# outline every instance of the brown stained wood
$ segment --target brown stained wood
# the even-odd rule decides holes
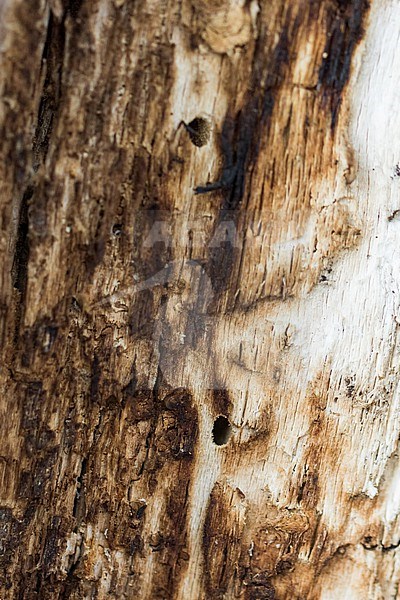
[[[398,480],[398,291],[395,265],[398,159],[388,120],[374,113],[380,72],[396,73],[394,53],[379,46],[376,30],[388,26],[387,47],[393,48],[400,17],[392,2],[357,0],[217,0],[161,0],[4,0],[0,5],[1,111],[0,278],[1,400],[0,598],[249,599],[396,598],[399,577]],[[229,429],[216,440],[214,426],[219,416]],[[388,98],[396,97],[395,80],[386,80]]]

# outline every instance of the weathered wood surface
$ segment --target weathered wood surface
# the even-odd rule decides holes
[[[1,0],[0,5],[1,83],[0,306],[1,366],[0,530],[1,598],[280,599],[397,599],[400,574],[399,359],[400,219],[399,181],[400,5],[391,0],[307,0],[183,0],[179,2],[146,0]],[[203,115],[213,127],[208,143],[196,147],[182,123]],[[213,423],[220,414],[230,420],[230,430],[215,432],[220,445],[213,442]]]

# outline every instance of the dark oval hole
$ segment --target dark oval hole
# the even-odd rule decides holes
[[[120,236],[122,232],[122,224],[121,224],[118,223],[113,225],[112,230],[113,235],[118,236]]]
[[[231,426],[229,421],[226,416],[221,415],[216,418],[214,422],[213,431],[212,429],[213,440],[216,445],[223,445],[227,443],[232,432]]]

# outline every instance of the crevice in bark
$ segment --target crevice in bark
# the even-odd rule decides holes
[[[20,206],[19,217],[13,263],[12,272],[13,287],[19,291],[22,299],[26,291],[27,273],[27,267],[29,255],[29,243],[28,239],[29,225],[29,218],[28,209],[29,201],[32,197],[34,190],[33,186],[28,186],[22,198]]]
[[[34,137],[32,143],[32,163],[33,171],[36,172],[45,159],[49,148],[50,138],[53,127],[54,119],[59,107],[61,91],[62,68],[65,44],[65,19],[68,11],[68,7],[59,23],[54,15],[50,10],[47,30],[47,34],[42,53],[42,68],[46,68],[46,72],[38,112],[37,122]],[[16,343],[23,315],[27,284],[29,252],[29,202],[35,193],[35,182],[31,175],[27,185],[20,204],[12,271],[12,279],[13,287],[19,292],[16,300],[15,313],[14,339]]]
[[[84,2],[84,0],[67,0],[66,5],[66,11],[70,11],[69,12],[73,18],[77,18],[79,14],[81,8]]]
[[[99,358],[95,353],[93,360],[92,365],[90,385],[90,398],[93,404],[98,400],[99,392],[99,388],[101,376],[101,371]]]
[[[29,202],[33,195],[34,191],[33,186],[29,185],[24,192],[20,205],[18,222],[12,269],[12,280],[13,286],[17,291],[15,306],[14,343],[16,343],[22,319],[26,293],[29,255]]]
[[[73,515],[76,520],[76,525],[74,531],[77,531],[85,512],[85,497],[84,482],[83,480],[86,473],[87,467],[87,459],[83,458],[82,460],[80,472],[77,478],[77,482],[75,495],[73,509]]]
[[[57,20],[54,14],[50,10],[46,40],[44,46],[42,57],[42,68],[46,69],[41,99],[40,99],[37,123],[33,144],[33,166],[35,172],[45,160],[49,147],[50,139],[54,124],[55,116],[58,110],[61,96],[63,62],[64,58],[65,40],[65,21],[68,9],[67,7],[61,20]]]

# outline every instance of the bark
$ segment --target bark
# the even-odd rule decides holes
[[[247,599],[397,599],[400,574],[399,361],[399,198],[400,157],[398,95],[400,7],[390,0],[253,0],[137,0],[4,0],[0,1],[1,126],[0,264],[1,416],[0,596],[6,598]]]

